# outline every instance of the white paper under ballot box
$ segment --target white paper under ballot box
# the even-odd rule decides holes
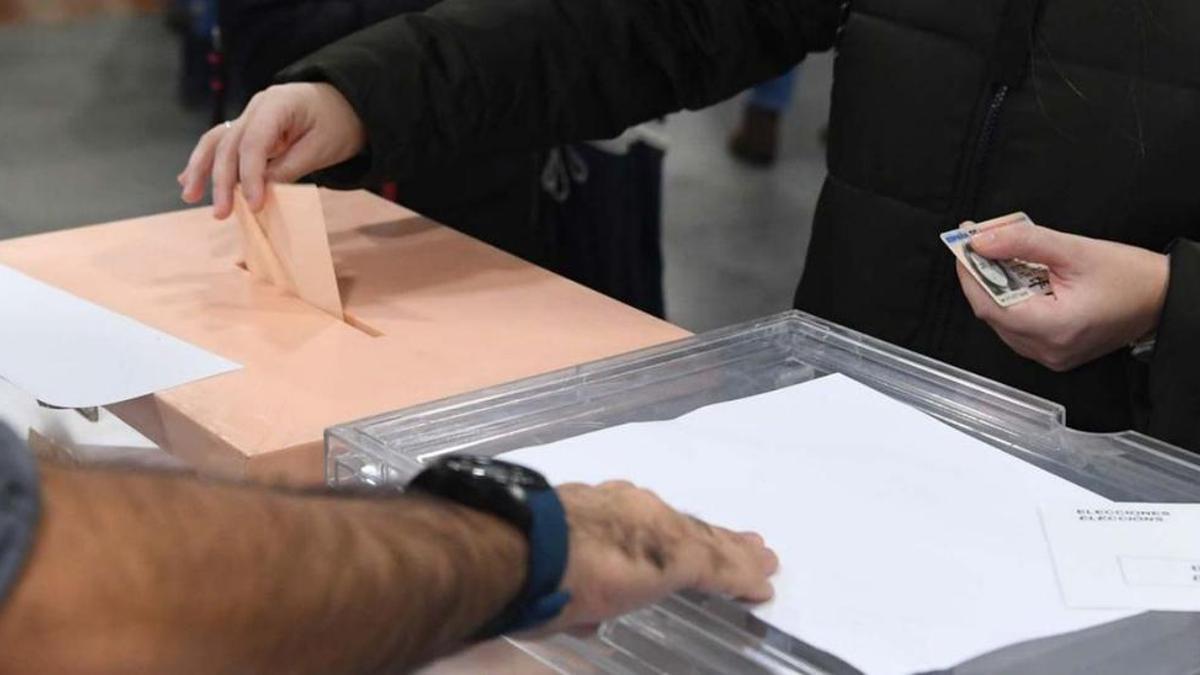
[[[1063,407],[810,316],[794,311],[634,353],[336,427],[326,432],[328,484],[336,486],[403,486],[427,461],[447,453],[497,454],[554,443],[629,423],[674,420],[705,407],[776,391],[836,373],[874,391],[932,417],[1004,453],[1004,461],[1027,470],[1031,464],[1104,498],[1121,502],[1200,503],[1200,456],[1131,432],[1112,435],[1083,434],[1066,428]],[[905,672],[905,667],[865,667],[853,649],[831,650],[806,631],[785,631],[755,615],[752,609],[728,600],[695,594],[683,594],[605,624],[593,638],[559,637],[534,642],[514,641],[535,666],[565,673],[814,673]],[[925,672],[973,673],[1200,673],[1200,612],[1128,612],[1128,616],[1071,632],[1007,644]],[[806,560],[836,560],[841,551],[825,544],[783,561],[784,565],[803,566]],[[805,428],[794,428],[794,435],[805,438]]]

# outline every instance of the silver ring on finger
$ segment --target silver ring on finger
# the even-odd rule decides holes
[[[232,128],[232,122],[228,120],[227,120],[223,122],[223,124],[224,128],[228,130]]]

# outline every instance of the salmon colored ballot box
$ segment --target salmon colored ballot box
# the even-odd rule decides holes
[[[321,189],[319,202],[326,223],[343,314],[340,318],[249,272],[237,220],[213,220],[209,208],[198,208],[0,242],[0,263],[243,365],[242,369],[109,406],[112,412],[164,448],[209,473],[313,483],[323,482],[323,431],[332,425],[686,337],[686,332],[363,191],[341,192]]]

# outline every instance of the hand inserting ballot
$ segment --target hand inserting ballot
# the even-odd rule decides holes
[[[1156,328],[1165,300],[1169,273],[1166,255],[1127,245],[1069,234],[1025,222],[982,231],[971,238],[973,250],[990,259],[1018,259],[1048,266],[1054,296],[1039,296],[1006,308],[995,303],[959,262],[957,271],[962,289],[976,316],[988,323],[1011,349],[1057,372],[1070,370],[1150,335]]]
[[[291,182],[310,173],[350,159],[362,151],[366,140],[363,125],[347,100],[333,86],[322,83],[292,83],[273,86],[255,95],[239,118],[214,127],[201,137],[190,156],[186,168],[176,177],[182,189],[181,198],[188,203],[198,203],[204,196],[207,183],[211,177],[214,216],[222,220],[232,213],[234,187],[241,182],[249,206],[256,211],[262,207],[266,181]]]

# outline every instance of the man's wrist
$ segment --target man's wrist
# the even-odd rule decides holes
[[[565,509],[555,490],[552,488],[532,493],[527,500],[532,515],[530,527],[526,538],[529,544],[526,571],[520,590],[504,609],[478,631],[475,638],[487,639],[507,633],[533,629],[546,623],[557,617],[570,599],[570,593],[561,588],[567,565],[569,546],[569,535]]]
[[[564,509],[555,490],[542,475],[532,469],[489,457],[469,455],[449,455],[430,464],[407,485],[406,492],[433,495],[492,514],[511,524],[528,542],[524,581],[515,597],[472,636],[477,639],[486,639],[505,633],[530,629],[547,622],[558,615],[569,599],[569,594],[560,589],[567,562],[569,533]]]
[[[400,596],[414,600],[414,607],[396,607],[397,616],[420,624],[410,623],[406,632],[420,641],[415,660],[410,655],[397,661],[406,664],[418,663],[440,656],[473,639],[481,627],[498,615],[516,598],[524,584],[529,552],[525,535],[502,518],[434,495],[406,495],[397,501],[396,519],[386,536],[394,542],[398,577],[392,581],[410,589]],[[436,614],[438,621],[428,620]]]
[[[472,586],[475,580],[486,581],[486,589],[474,594],[491,610],[485,613],[478,624],[493,616],[516,597],[525,582],[526,562],[529,555],[529,546],[526,536],[510,523],[488,512],[433,495],[418,494],[404,496],[405,508],[410,508],[414,502],[423,505],[419,508],[434,512],[445,521],[444,539],[431,538],[432,543],[439,548],[446,569],[455,571],[453,581],[464,587]]]

